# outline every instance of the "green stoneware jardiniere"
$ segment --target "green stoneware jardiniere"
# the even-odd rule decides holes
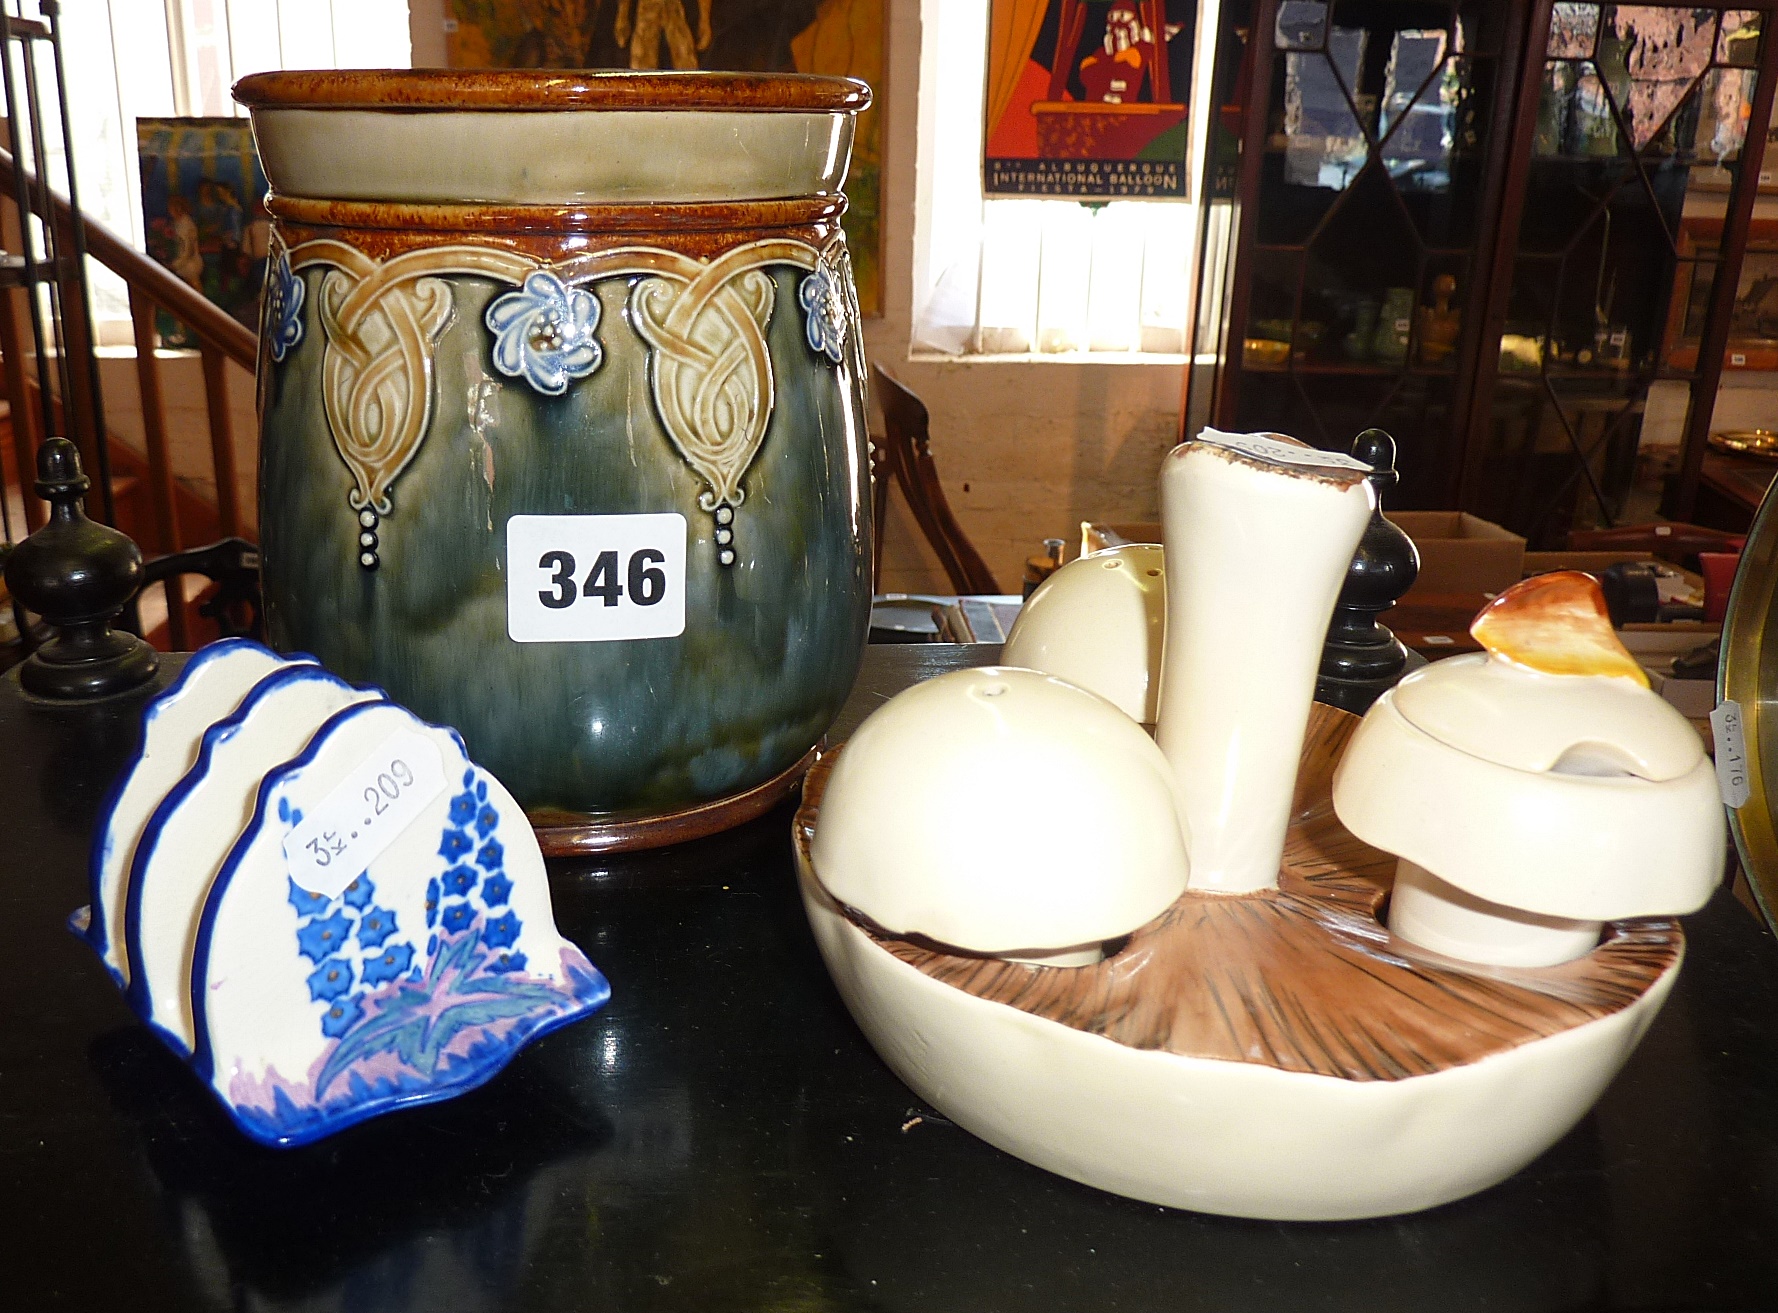
[[[451,726],[532,812],[657,818],[742,795],[789,773],[830,724],[855,676],[868,629],[870,531],[862,347],[850,267],[838,222],[853,122],[870,92],[848,79],[699,74],[372,71],[256,74],[238,84],[272,188],[273,235],[260,360],[262,562],[270,638],[280,650],[308,650],[345,678],[377,684],[425,717]]]

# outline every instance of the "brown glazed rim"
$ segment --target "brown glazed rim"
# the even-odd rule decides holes
[[[304,226],[394,230],[415,229],[463,232],[538,233],[740,229],[798,227],[838,218],[848,207],[843,195],[737,202],[533,205],[337,200],[272,195],[267,197],[267,207],[276,218]]]
[[[250,108],[366,109],[427,111],[684,110],[745,110],[763,112],[864,111],[873,99],[869,86],[858,79],[818,75],[704,72],[387,69],[383,70],[290,70],[259,72],[243,77],[232,86],[234,100]]]

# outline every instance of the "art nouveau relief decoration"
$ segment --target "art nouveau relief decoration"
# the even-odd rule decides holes
[[[700,833],[739,823],[793,787],[854,681],[869,629],[871,510],[857,294],[841,228],[855,117],[871,100],[863,83],[807,76],[550,74],[498,69],[290,72],[249,75],[237,88],[267,162],[273,232],[260,373],[261,562],[268,636],[279,650],[311,653],[336,675],[382,687],[431,723],[452,725],[530,813],[547,852],[646,845],[690,817]]]
[[[724,565],[734,564],[732,510],[745,498],[739,482],[761,444],[774,401],[771,365],[764,334],[772,313],[776,285],[755,266],[731,272],[728,257],[686,279],[668,275],[638,282],[629,302],[634,324],[650,348],[650,374],[657,411],[682,459],[707,483],[698,504],[717,518],[718,559]]]
[[[846,291],[849,261],[841,238],[821,249],[784,239],[752,242],[706,263],[665,249],[638,247],[606,251],[551,266],[511,251],[465,245],[428,248],[378,263],[348,243],[322,238],[277,254],[267,322],[272,359],[278,363],[301,342],[304,285],[294,271],[325,266],[316,307],[326,338],[323,372],[326,416],[340,456],[355,480],[347,502],[360,514],[359,565],[376,570],[379,520],[391,512],[390,488],[423,442],[432,406],[433,345],[452,314],[452,290],[443,275],[485,276],[518,285],[489,304],[485,317],[495,369],[548,397],[563,396],[574,382],[592,376],[602,364],[599,300],[590,285],[607,278],[636,278],[629,302],[629,320],[648,348],[650,385],[657,414],[681,457],[705,484],[697,501],[713,517],[720,564],[734,565],[734,510],[746,499],[742,481],[763,440],[775,404],[773,372],[766,336],[774,309],[775,285],[766,268],[779,263],[811,271],[798,288],[809,348],[836,365],[843,361],[856,313]]]
[[[600,313],[599,299],[591,292],[568,287],[546,269],[529,274],[520,289],[497,298],[489,307],[484,321],[495,337],[493,364],[505,376],[522,379],[543,395],[564,395],[571,380],[588,377],[601,365],[603,353],[596,336]]]

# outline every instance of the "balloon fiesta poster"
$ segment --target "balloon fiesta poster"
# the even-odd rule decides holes
[[[990,196],[1040,196],[1088,200],[1182,198],[1186,196],[1187,105],[1196,14],[1196,0],[992,0],[985,112],[983,193]]]

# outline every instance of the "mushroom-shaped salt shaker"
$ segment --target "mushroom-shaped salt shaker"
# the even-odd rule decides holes
[[[1155,723],[1166,615],[1165,572],[1162,546],[1155,544],[1126,544],[1083,556],[1056,571],[1040,585],[1022,607],[1002,651],[1002,664],[1049,673],[1107,698],[1137,722]]]
[[[848,742],[828,781],[811,847],[819,881],[835,900],[890,937],[927,939],[947,948],[1053,966],[1079,966],[1102,960],[1104,943],[1131,933],[1167,909],[1187,887],[1188,864],[1169,763],[1136,721],[1096,694],[1031,670],[990,667],[948,673],[905,690],[871,715]]]
[[[1400,858],[1389,910],[1389,928],[1400,938],[1456,959],[1510,966],[1543,967],[1580,957],[1598,944],[1604,921],[1685,914],[1702,906],[1722,876],[1726,825],[1714,770],[1689,722],[1649,688],[1646,676],[1613,634],[1599,584],[1588,574],[1565,571],[1533,577],[1510,589],[1481,612],[1471,629],[1486,653],[1443,660],[1412,674],[1378,700],[1355,733],[1334,779],[1333,800],[1339,819],[1359,838]]]

